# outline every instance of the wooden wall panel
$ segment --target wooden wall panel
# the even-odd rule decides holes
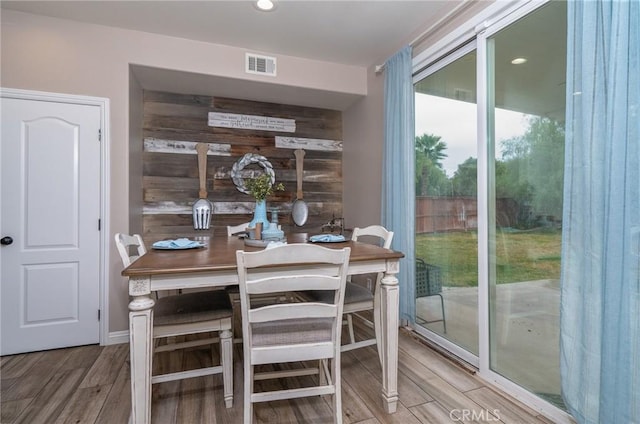
[[[296,228],[291,219],[291,206],[296,196],[295,159],[292,148],[277,148],[275,141],[276,136],[310,139],[342,141],[342,115],[339,111],[225,98],[151,91],[144,91],[144,127],[143,180],[144,200],[143,221],[145,237],[150,240],[171,237],[226,234],[226,226],[249,221],[253,213],[254,202],[251,197],[237,190],[230,176],[232,167],[245,153],[255,153],[265,156],[273,166],[277,182],[284,183],[285,191],[276,193],[267,200],[269,207],[279,207],[279,220],[285,232],[319,233],[322,226],[334,217],[342,217],[342,150],[305,150],[303,186],[304,198],[309,206],[309,219],[305,226]],[[296,132],[284,132],[212,127],[208,125],[208,112],[217,112],[294,119],[296,126]],[[207,183],[208,197],[214,206],[211,230],[194,230],[192,225],[191,206],[198,197],[198,172],[195,145],[199,142],[210,143],[207,167]],[[259,174],[262,168],[257,165],[249,165],[243,170],[248,174]]]

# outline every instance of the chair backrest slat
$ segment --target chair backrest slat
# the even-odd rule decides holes
[[[318,275],[288,275],[283,277],[279,276],[246,281],[246,291],[250,294],[261,294],[277,292],[290,292],[306,290],[311,290],[318,287],[325,287],[326,290],[335,290],[339,288],[341,278],[337,277]]]
[[[292,319],[297,319],[301,317],[308,318],[330,318],[337,315],[337,306],[332,304],[318,303],[285,303],[281,304],[275,304],[253,309],[248,312],[248,318],[251,323],[274,321]]]
[[[294,247],[289,249],[266,249],[262,251],[252,252],[246,252],[244,256],[243,263],[246,268],[254,268],[266,266],[271,267],[282,265],[293,265],[304,268],[306,266],[314,264],[341,264],[344,258],[344,254],[342,250],[325,248],[321,246],[312,244],[290,244],[281,247]],[[327,250],[321,253],[316,248],[320,248]]]

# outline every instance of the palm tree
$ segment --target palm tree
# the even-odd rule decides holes
[[[441,173],[443,168],[442,160],[448,156],[445,152],[447,148],[446,142],[441,141],[441,137],[430,134],[423,134],[415,138],[416,162],[416,195],[426,195],[428,187],[428,178],[430,170],[435,166]]]
[[[434,165],[442,169],[443,167],[442,160],[448,156],[444,151],[448,148],[445,142],[441,141],[441,137],[430,134],[422,134],[424,135],[416,136],[415,145],[416,152],[423,153],[430,161]]]

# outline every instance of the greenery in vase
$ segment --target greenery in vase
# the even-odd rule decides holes
[[[256,201],[260,201],[264,200],[269,196],[275,191],[284,191],[284,185],[280,183],[273,185],[271,183],[271,177],[265,173],[258,177],[253,179],[248,180],[245,184],[245,186],[249,192],[250,195],[255,198]]]

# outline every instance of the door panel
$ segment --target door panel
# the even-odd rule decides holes
[[[52,264],[28,266],[24,266],[23,286],[20,293],[22,303],[21,307],[24,311],[23,326],[68,322],[78,320],[78,268],[77,263],[63,263],[61,264]],[[58,299],[54,304],[49,299]]]
[[[78,191],[79,179],[77,157],[79,150],[79,129],[77,124],[72,124],[57,118],[44,117],[23,123],[24,138],[23,169],[26,175],[24,191],[26,195],[25,221],[26,239],[25,247],[29,249],[56,248],[78,248],[78,214],[79,206]],[[42,219],[42,215],[45,210],[48,219]],[[56,226],[51,226],[49,222],[55,222]]]
[[[9,98],[2,98],[2,142],[0,152],[2,167],[1,175],[2,201],[0,208],[0,235],[13,237],[14,243],[0,247],[1,272],[2,331],[0,351],[1,355],[94,343],[99,341],[100,235],[98,225],[100,214],[100,142],[98,138],[101,122],[101,115],[99,106]]]

